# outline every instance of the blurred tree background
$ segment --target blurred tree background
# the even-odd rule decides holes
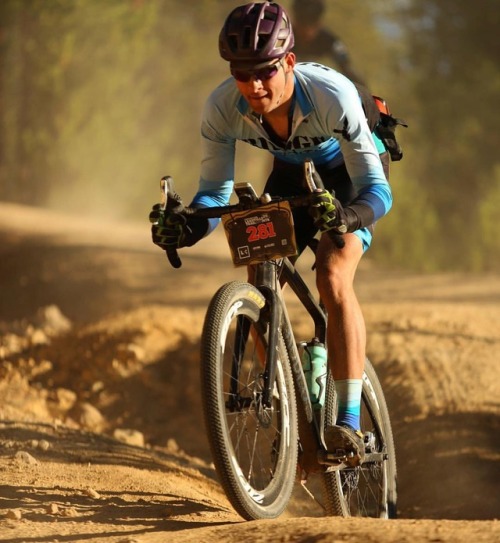
[[[204,101],[212,89],[228,75],[227,64],[218,57],[217,36],[227,13],[242,1],[227,0],[1,0],[0,5],[0,200],[66,210],[71,212],[146,221],[151,204],[157,201],[160,176],[173,174],[178,190],[188,201],[196,191],[199,165],[199,121]],[[494,99],[500,97],[500,44],[496,36],[500,15],[498,0],[371,0],[330,0],[324,21],[346,42],[356,67],[365,76],[373,93],[386,97],[395,115],[406,120],[411,127],[398,130],[405,154],[403,161],[392,165],[391,180],[396,200],[392,212],[377,225],[377,237],[369,257],[384,263],[424,271],[447,270],[497,270],[500,264],[500,241],[495,224],[500,223],[500,173],[498,109]],[[238,146],[237,180],[264,181],[270,162],[264,153],[243,145]]]

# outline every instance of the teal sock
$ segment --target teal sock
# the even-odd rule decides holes
[[[335,387],[337,395],[337,402],[338,412],[336,424],[339,425],[346,425],[355,430],[360,429],[360,411],[361,405],[362,379],[348,379],[344,380],[335,380]]]

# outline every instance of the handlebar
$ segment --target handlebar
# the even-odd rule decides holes
[[[172,176],[166,176],[161,179],[161,209],[169,212],[181,222],[186,221],[186,217],[193,216],[204,218],[219,218],[223,215],[261,206],[269,203],[269,195],[264,195],[260,198],[254,196],[240,199],[239,203],[223,206],[201,208],[184,206],[180,197],[175,191]],[[304,164],[305,181],[308,189],[312,193],[318,189],[325,189],[322,179],[316,171],[312,160],[307,159]],[[309,205],[311,200],[311,194],[290,197],[273,197],[272,201],[288,202],[292,209]],[[166,253],[170,264],[175,268],[180,268],[182,264],[176,247],[168,247]],[[342,235],[329,231],[329,235],[336,246],[341,249],[346,245]]]

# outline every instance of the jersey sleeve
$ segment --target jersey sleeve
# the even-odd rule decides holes
[[[376,221],[388,212],[392,205],[392,195],[390,187],[385,175],[378,151],[367,123],[358,93],[354,85],[346,79],[342,86],[341,91],[337,93],[337,102],[330,111],[330,124],[333,134],[338,140],[347,170],[355,188],[357,195],[352,205],[368,206],[373,216],[372,222]]]
[[[198,190],[194,197],[191,205],[199,207],[206,207],[223,206],[228,204],[234,186],[235,139],[228,128],[228,121],[225,117],[224,112],[217,106],[216,93],[213,93],[206,102],[203,113],[201,125],[201,170]],[[209,219],[209,228],[207,234],[211,232],[221,220],[217,219]]]

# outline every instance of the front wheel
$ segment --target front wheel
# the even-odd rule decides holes
[[[276,376],[273,388],[271,405],[264,405],[262,392],[263,388],[267,341],[266,324],[261,316],[266,302],[261,292],[248,283],[234,281],[221,287],[212,300],[206,314],[201,343],[201,368],[202,398],[207,434],[215,467],[226,495],[237,512],[246,520],[275,518],[283,512],[289,501],[295,480],[298,448],[297,414],[295,396],[289,361],[281,333],[278,339]]]
[[[393,435],[388,410],[383,391],[372,364],[366,359],[363,381],[361,408],[361,430],[365,437],[366,459],[362,465],[354,468],[347,467],[341,470],[324,473],[323,478],[325,493],[325,505],[327,514],[332,515],[383,518],[396,518],[396,461]],[[333,379],[329,376],[325,409],[325,425],[335,424],[336,414],[336,403]]]

